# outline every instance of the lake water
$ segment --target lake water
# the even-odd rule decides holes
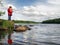
[[[14,43],[13,45],[15,44],[18,45],[60,45],[60,24],[33,24],[33,26],[28,26],[31,24],[26,24],[27,26],[31,28],[31,30],[28,30],[24,32],[18,32],[20,33],[16,32],[12,32],[14,33],[11,35],[11,37]],[[6,35],[6,37],[7,37],[7,36]],[[7,41],[7,38],[6,39]],[[6,41],[5,40],[5,42],[6,42]]]

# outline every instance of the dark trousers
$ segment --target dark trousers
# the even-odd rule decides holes
[[[8,16],[8,20],[11,20],[11,16]]]

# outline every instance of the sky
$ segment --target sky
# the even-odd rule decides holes
[[[3,5],[4,6],[0,6],[2,7],[5,6],[3,7],[7,9],[0,8],[1,10],[6,11],[6,14],[0,17],[0,18],[4,19],[8,19],[7,10],[8,6],[12,5],[11,6],[13,7],[13,11],[14,11],[12,16],[12,20],[26,20],[39,22],[50,19],[59,18],[60,18],[60,0],[4,0],[2,1]]]

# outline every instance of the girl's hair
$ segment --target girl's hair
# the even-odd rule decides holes
[[[9,6],[9,8],[12,8],[12,6]]]

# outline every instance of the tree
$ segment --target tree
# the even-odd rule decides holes
[[[0,6],[4,6],[3,5],[2,1],[4,0],[0,0]]]
[[[1,11],[0,12],[0,16],[1,16],[6,13]],[[0,18],[0,26],[2,26],[3,22]]]
[[[0,16],[1,16],[6,13],[1,11],[0,12]]]

